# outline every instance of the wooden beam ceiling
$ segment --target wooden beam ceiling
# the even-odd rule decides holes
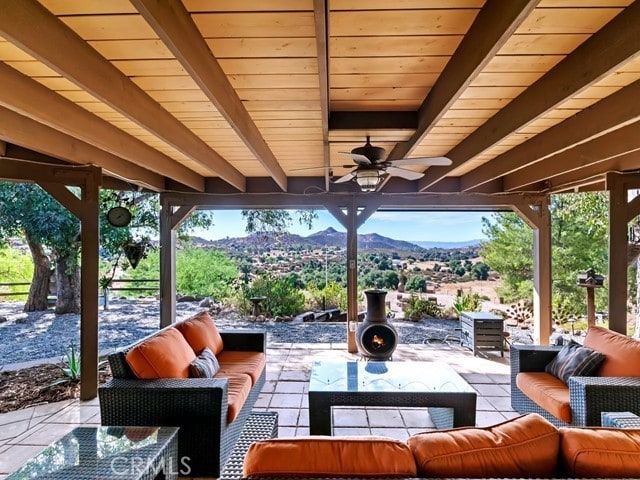
[[[245,177],[190,130],[168,112],[60,20],[35,0],[6,0],[0,10],[0,34],[60,74],[168,143],[196,162],[206,167],[240,190],[244,191]]]
[[[328,41],[327,10],[327,0],[313,0],[316,44],[318,67],[318,73],[320,88],[320,99],[323,145],[324,143],[323,153],[325,185],[325,190],[329,190],[330,185],[329,180],[330,153],[329,146],[329,114],[330,110],[329,85]]]
[[[115,163],[109,166],[107,157],[101,156],[101,166],[133,183],[137,183],[138,177],[125,177],[124,172],[140,172],[144,169],[166,177],[170,177],[183,184],[198,191],[204,191],[204,178],[196,173],[104,120],[52,91],[36,81],[24,75],[5,64],[0,62],[0,83],[4,86],[0,90],[0,105],[52,128],[110,153]],[[123,170],[121,159],[133,163]],[[16,139],[8,138],[9,142],[22,144]],[[86,157],[84,163],[93,161],[92,157]],[[137,165],[142,168],[131,168]]]
[[[640,79],[571,117],[563,121],[504,153],[483,165],[461,177],[461,190],[466,191],[471,190],[486,182],[514,172],[530,165],[558,152],[589,140],[617,128],[640,119],[640,104],[637,100],[640,96]]]
[[[640,150],[640,122],[637,122],[581,144],[552,156],[542,161],[509,174],[503,178],[503,187],[505,191],[517,190],[528,184],[543,180],[547,180],[555,176],[563,174],[605,161],[612,158],[632,152]]]
[[[637,31],[640,20],[640,2],[636,1],[579,46],[574,51],[462,141],[446,155],[454,161],[450,167],[430,167],[420,182],[420,189],[425,190],[474,157],[562,102],[569,99],[586,87],[637,55],[640,50],[640,36]]]
[[[153,0],[131,0],[131,2],[154,30],[213,104],[272,177],[283,191],[287,191],[287,177],[232,85],[197,28],[190,15],[181,2],[160,2]]]
[[[455,102],[498,51],[509,39],[513,33],[537,5],[540,0],[513,0],[506,2],[499,0],[488,0],[477,16],[474,22],[440,76],[419,108],[418,117],[419,127],[408,141],[398,143],[389,154],[388,159],[399,159],[408,156],[419,144],[450,107]]]
[[[0,138],[7,142],[14,143],[33,150],[80,165],[95,164],[124,179],[136,179],[138,184],[143,184],[155,191],[160,191],[165,189],[164,177],[82,141],[8,109],[0,106]]]

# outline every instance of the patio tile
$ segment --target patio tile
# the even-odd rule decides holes
[[[279,426],[278,431],[278,438],[294,437],[296,436],[297,428],[295,427],[283,427]]]
[[[302,401],[302,395],[294,394],[282,394],[274,393],[272,397],[270,405],[271,408],[294,408],[299,409],[301,405]]]
[[[295,381],[308,382],[310,377],[310,371],[303,371],[299,369],[297,370],[288,370],[283,368],[279,378],[280,381]]]
[[[42,422],[47,423],[67,423],[80,424],[91,421],[94,417],[98,417],[98,424],[100,411],[98,406],[74,406],[65,409],[60,412],[49,417]]]
[[[264,385],[261,391],[261,393],[273,393],[277,382],[274,380],[267,380]]]
[[[504,422],[506,419],[501,413],[497,412],[478,412],[476,416],[476,425],[480,427],[484,427],[493,425],[499,423]]]
[[[406,441],[410,435],[406,428],[375,428],[371,427],[371,434],[376,436],[380,436],[392,438],[403,441]]]
[[[26,436],[24,436],[19,440],[20,445],[35,445],[46,446],[62,437],[74,429],[79,424],[48,423],[50,424],[43,424],[32,433]]]
[[[7,474],[16,470],[33,457],[40,453],[44,448],[44,446],[33,446],[13,445],[1,454],[3,455],[0,458],[0,473]]]
[[[490,403],[495,406],[496,410],[503,411],[513,411],[511,404],[511,397],[494,397],[488,396],[483,398]]]
[[[491,403],[485,398],[481,396],[478,396],[477,399],[476,406],[476,410],[479,411],[494,411],[496,410],[495,406]]]
[[[499,385],[491,384],[478,384],[474,383],[470,385],[481,395],[486,396],[498,397],[501,396],[506,397],[510,395]]]
[[[302,381],[282,381],[282,378],[277,384],[275,388],[275,393],[291,393],[300,394],[304,393],[306,383]]]
[[[488,374],[476,373],[462,373],[461,375],[468,383],[473,384],[492,384],[494,383],[491,378]]]
[[[400,409],[399,411],[406,427],[421,428],[433,428],[434,425],[426,409],[419,409]]]
[[[254,408],[266,408],[269,406],[272,396],[271,394],[261,393],[258,397],[254,405]]]
[[[332,424],[336,427],[368,427],[368,420],[366,411],[362,408],[358,409],[352,408],[334,408],[332,412],[333,418]]]
[[[270,411],[278,412],[278,425],[285,427],[296,427],[298,422],[299,410],[297,409],[271,408]]]
[[[342,435],[349,436],[365,436],[371,434],[371,430],[367,427],[333,427],[333,435],[336,436]]]
[[[307,409],[301,409],[300,412],[298,419],[298,426],[301,427],[309,427],[309,410]]]
[[[389,408],[387,409],[381,409],[367,408],[367,415],[369,419],[369,425],[372,427],[404,427],[404,423],[401,415],[398,409]]]
[[[518,417],[522,415],[521,413],[511,410],[513,411],[509,411],[501,412],[507,419],[510,419]]]
[[[27,420],[31,418],[34,412],[34,407],[30,408],[22,409],[6,413],[0,414],[0,426],[6,425],[12,423]]]
[[[52,415],[60,411],[69,406],[74,404],[79,403],[78,400],[67,400],[59,402],[51,403],[34,407],[34,412],[33,417],[47,416]]]
[[[11,423],[2,426],[2,429],[0,429],[0,440],[9,440],[19,436],[25,432],[29,429],[29,419],[24,419],[24,420]]]
[[[310,436],[309,426],[301,426],[296,429],[296,436]]]
[[[488,374],[488,375],[491,379],[493,381],[498,384],[509,385],[510,387],[510,374]]]

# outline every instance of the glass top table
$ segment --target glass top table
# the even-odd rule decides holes
[[[315,435],[331,435],[331,407],[337,406],[431,407],[429,412],[438,429],[465,426],[475,426],[477,392],[452,368],[443,362],[433,362],[325,361],[317,361],[312,364],[309,391],[310,434]]]
[[[177,427],[79,427],[50,445],[15,472],[8,476],[7,480],[37,479],[42,480],[66,479],[70,480],[105,479],[136,479],[151,480],[157,478],[176,479],[182,465],[178,465],[177,438]]]

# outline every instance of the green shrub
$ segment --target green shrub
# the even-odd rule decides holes
[[[408,318],[412,320],[419,320],[428,317],[442,317],[442,311],[437,303],[413,295],[408,299],[405,312]]]
[[[244,292],[245,299],[248,300],[253,297],[265,297],[264,301],[261,305],[262,311],[268,315],[273,316],[284,316],[295,315],[303,311],[305,306],[305,298],[302,292],[296,287],[294,278],[290,276],[277,278],[270,274],[265,274],[256,278],[248,288]]]
[[[23,252],[19,250],[11,248],[0,248],[0,281],[3,283],[18,283],[31,282],[33,274],[33,261],[31,255],[27,252]],[[29,290],[29,285],[18,285],[20,286],[2,287],[2,293],[17,292],[25,292]],[[26,300],[27,295],[5,296],[0,297],[0,301],[7,301]]]
[[[453,306],[459,316],[462,311],[475,312],[480,311],[481,307],[481,302],[482,300],[479,294],[475,293],[469,293],[457,296],[454,301]]]
[[[319,309],[323,308],[323,298],[324,300],[324,307],[328,309],[331,308],[339,308],[342,310],[346,310],[347,306],[347,292],[346,288],[339,285],[336,282],[332,281],[322,289],[319,289],[313,285],[308,286],[307,291],[309,299],[308,306],[311,309]]]

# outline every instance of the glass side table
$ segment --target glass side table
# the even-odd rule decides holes
[[[177,427],[79,427],[47,447],[39,454],[27,462],[18,470],[9,475],[6,480],[21,480],[25,479],[52,480],[59,479],[76,480],[84,480],[92,478],[109,479],[128,479],[151,480],[158,478],[170,480],[176,479],[181,469],[188,469],[188,464],[182,465],[178,463],[177,440]]]

